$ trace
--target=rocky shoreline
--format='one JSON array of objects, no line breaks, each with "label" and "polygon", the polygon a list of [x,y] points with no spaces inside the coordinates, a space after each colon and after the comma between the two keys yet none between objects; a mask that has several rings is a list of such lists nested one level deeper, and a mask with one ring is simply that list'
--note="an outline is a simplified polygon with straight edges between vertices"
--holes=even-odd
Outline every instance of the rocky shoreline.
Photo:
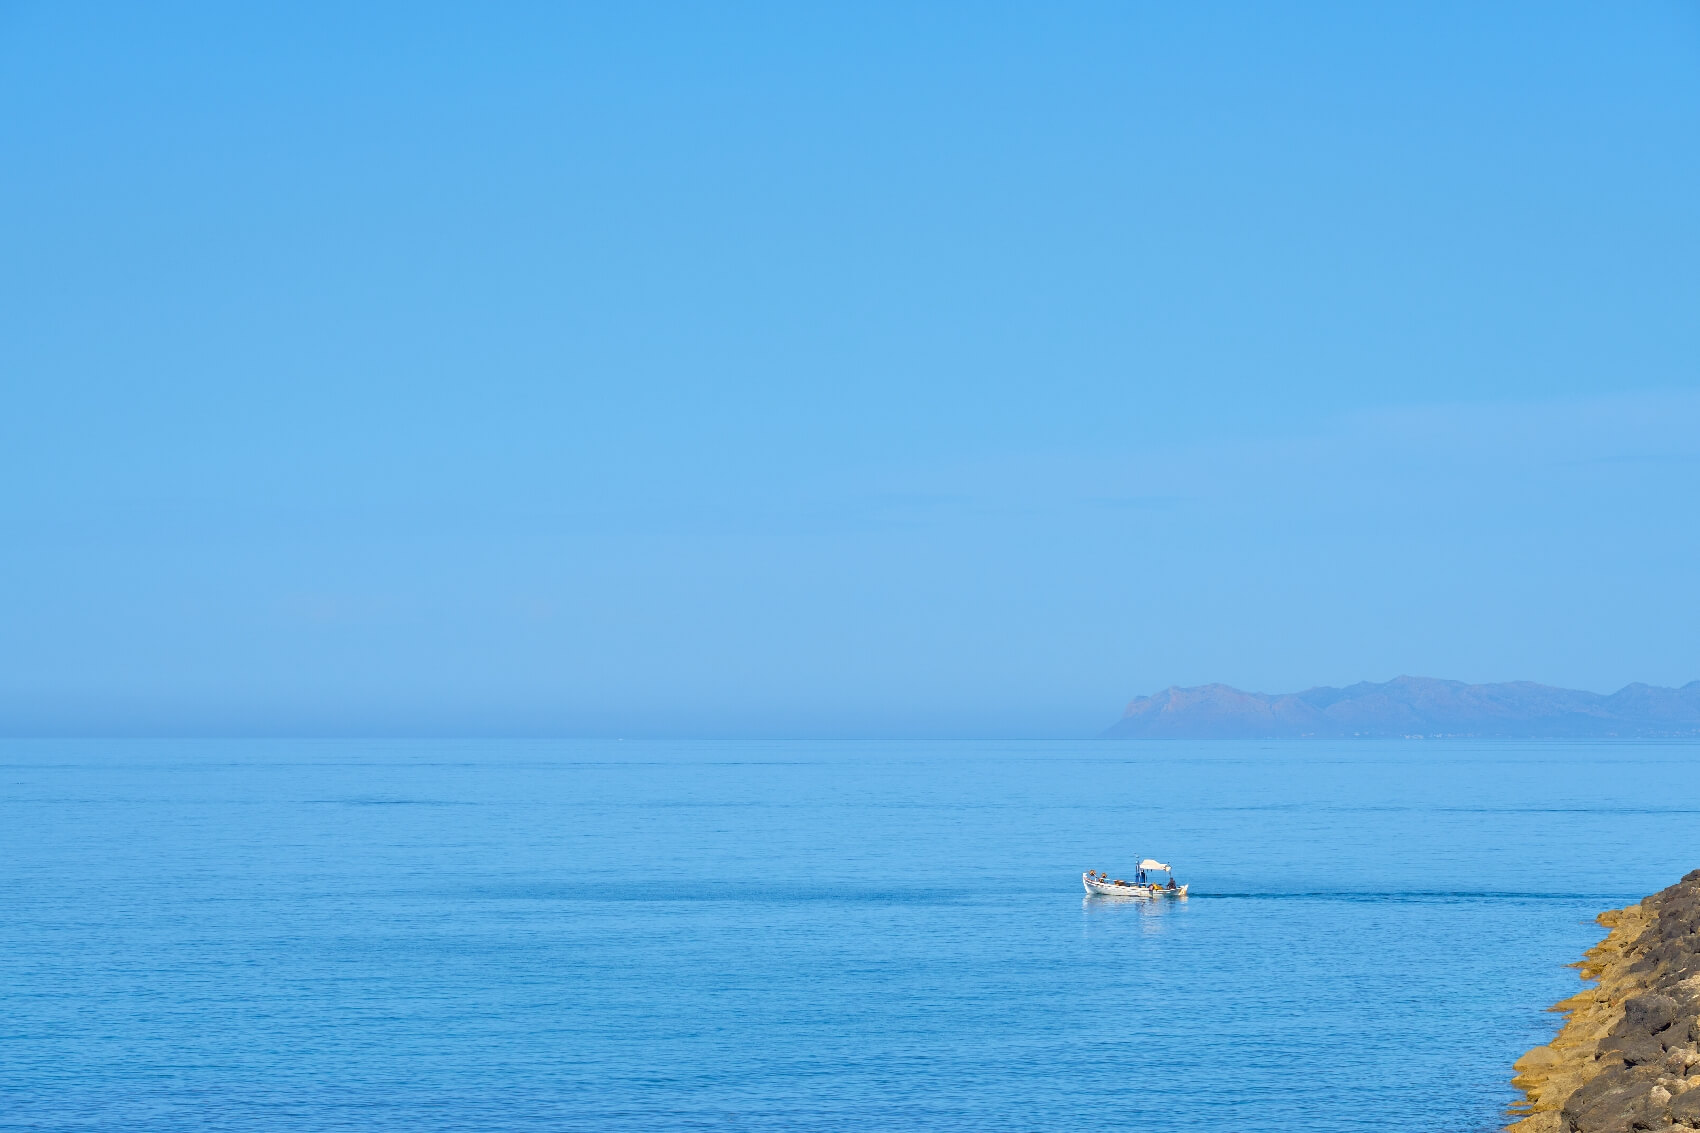
[{"label": "rocky shoreline", "polygon": [[1578,965],[1583,977],[1599,983],[1555,1006],[1569,1017],[1553,1043],[1532,1049],[1514,1064],[1518,1072],[1511,1082],[1527,1096],[1513,1111],[1523,1116],[1507,1128],[1515,1133],[1629,1133],[1633,1130],[1700,1129],[1700,912],[1700,870],[1694,870],[1680,882],[1627,908],[1602,913],[1597,920],[1611,931]]}]

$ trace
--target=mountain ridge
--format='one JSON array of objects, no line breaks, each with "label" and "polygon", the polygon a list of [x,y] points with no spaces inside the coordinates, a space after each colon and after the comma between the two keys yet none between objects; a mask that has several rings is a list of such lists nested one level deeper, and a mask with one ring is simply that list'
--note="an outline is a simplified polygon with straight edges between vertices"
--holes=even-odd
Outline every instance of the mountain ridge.
[{"label": "mountain ridge", "polygon": [[1102,733],[1100,738],[1234,739],[1388,737],[1580,738],[1700,736],[1700,679],[1674,689],[1636,682],[1608,695],[1523,681],[1478,684],[1404,675],[1383,683],[1361,682],[1341,688],[1321,686],[1293,693],[1271,694],[1248,692],[1222,684],[1170,688],[1129,702],[1120,720]]}]

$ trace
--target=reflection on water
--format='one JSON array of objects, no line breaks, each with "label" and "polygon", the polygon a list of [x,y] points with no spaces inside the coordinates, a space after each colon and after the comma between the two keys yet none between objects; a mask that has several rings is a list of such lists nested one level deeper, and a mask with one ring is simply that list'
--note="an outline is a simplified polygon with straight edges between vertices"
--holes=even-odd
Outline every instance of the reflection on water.
[{"label": "reflection on water", "polygon": [[1138,925],[1143,933],[1148,934],[1160,931],[1167,919],[1178,916],[1188,903],[1185,899],[1132,896],[1088,895],[1082,898],[1082,909],[1088,919],[1086,927],[1089,933],[1098,927],[1112,926],[1119,922]]},{"label": "reflection on water", "polygon": [[1155,910],[1186,905],[1190,897],[1149,896],[1143,895],[1088,894],[1083,897],[1083,904],[1088,907],[1101,904],[1111,906],[1137,905]]}]

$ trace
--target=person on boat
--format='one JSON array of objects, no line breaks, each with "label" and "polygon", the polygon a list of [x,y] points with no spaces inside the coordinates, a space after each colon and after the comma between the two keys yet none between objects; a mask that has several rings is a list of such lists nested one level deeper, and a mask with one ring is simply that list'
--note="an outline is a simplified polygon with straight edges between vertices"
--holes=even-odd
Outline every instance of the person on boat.
[{"label": "person on boat", "polygon": [[1137,873],[1138,883],[1142,885],[1146,884],[1146,872],[1142,869]]},{"label": "person on boat", "polygon": [[1175,878],[1171,875],[1166,888],[1172,891],[1177,888]]}]

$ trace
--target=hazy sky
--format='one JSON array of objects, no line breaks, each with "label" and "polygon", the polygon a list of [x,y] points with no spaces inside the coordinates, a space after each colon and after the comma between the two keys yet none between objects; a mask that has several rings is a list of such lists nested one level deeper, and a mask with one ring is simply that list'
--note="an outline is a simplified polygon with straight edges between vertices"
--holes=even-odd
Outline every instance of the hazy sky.
[{"label": "hazy sky", "polygon": [[1691,3],[1313,4],[427,4],[0,5],[0,731],[1082,735],[1110,724],[1129,695],[1214,679],[1269,692],[1412,673],[1474,680],[1529,679],[1601,690],[1700,678],[1700,8]]}]

